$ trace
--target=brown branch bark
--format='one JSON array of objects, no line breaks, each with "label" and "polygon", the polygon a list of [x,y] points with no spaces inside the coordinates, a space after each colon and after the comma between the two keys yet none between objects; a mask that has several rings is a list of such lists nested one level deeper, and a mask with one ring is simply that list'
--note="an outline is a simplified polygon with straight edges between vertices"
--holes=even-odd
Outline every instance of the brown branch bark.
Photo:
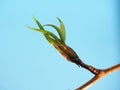
[{"label": "brown branch bark", "polygon": [[120,64],[116,64],[118,65],[115,65],[109,68],[100,70],[99,74],[96,75],[90,80],[86,83],[80,87],[75,90],[87,90],[90,86],[94,85],[94,84],[105,76],[114,72],[120,70]]},{"label": "brown branch bark", "polygon": [[78,58],[79,59],[75,61],[77,61],[76,64],[81,66],[82,67],[86,69],[95,75],[98,75],[100,73],[100,69],[98,69],[92,66],[88,65],[83,62],[82,61],[82,60]]}]

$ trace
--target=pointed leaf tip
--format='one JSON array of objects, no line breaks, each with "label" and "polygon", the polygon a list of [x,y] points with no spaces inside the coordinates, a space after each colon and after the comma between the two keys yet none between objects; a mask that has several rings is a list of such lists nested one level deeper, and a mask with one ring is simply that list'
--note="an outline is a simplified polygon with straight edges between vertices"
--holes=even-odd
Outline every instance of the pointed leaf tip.
[{"label": "pointed leaf tip", "polygon": [[35,21],[39,28],[44,30],[43,26],[42,26],[38,20],[33,16],[34,21]]},{"label": "pointed leaf tip", "polygon": [[66,33],[64,24],[61,19],[57,17],[58,20],[60,24],[60,31],[62,38],[61,38],[64,43],[66,38]]},{"label": "pointed leaf tip", "polygon": [[26,25],[26,27],[32,30],[39,31],[40,31],[40,29],[29,27],[31,26]]}]

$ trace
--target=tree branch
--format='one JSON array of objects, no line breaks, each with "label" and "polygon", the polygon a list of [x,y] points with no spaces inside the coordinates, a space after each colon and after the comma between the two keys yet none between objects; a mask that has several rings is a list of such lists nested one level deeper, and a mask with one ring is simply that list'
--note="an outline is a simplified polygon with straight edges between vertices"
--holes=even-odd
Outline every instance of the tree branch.
[{"label": "tree branch", "polygon": [[115,65],[109,68],[100,70],[99,74],[96,75],[90,80],[86,83],[80,87],[75,90],[87,90],[90,86],[94,85],[94,84],[105,76],[114,72],[120,70],[120,64],[116,64],[118,65]]},{"label": "tree branch", "polygon": [[[34,17],[33,17],[35,21],[39,28],[40,29],[32,28],[28,26],[27,27],[33,30],[41,32],[46,38],[50,44],[51,44],[64,56],[67,60],[72,62],[88,70],[95,75],[94,77],[82,86],[75,90],[85,90],[89,88],[90,86],[94,84],[102,78],[107,75],[115,71],[120,70],[120,64],[114,66],[107,69],[98,69],[92,66],[86,64],[80,59],[79,58],[75,51],[73,49],[66,45],[65,41],[66,37],[65,39],[66,35],[65,28],[63,22],[58,18],[57,17],[58,21],[59,19],[60,27],[54,26],[56,25],[49,24],[45,25],[41,25],[39,21]],[[59,37],[58,37],[54,34],[52,32],[48,31],[43,28],[45,26],[50,26],[54,28],[56,31],[57,29],[57,31],[59,35]]]},{"label": "tree branch", "polygon": [[82,61],[82,60],[78,58],[79,59],[75,61],[77,61],[76,64],[81,66],[82,67],[86,69],[95,75],[98,75],[100,73],[100,69],[98,69],[92,66],[88,65]]}]

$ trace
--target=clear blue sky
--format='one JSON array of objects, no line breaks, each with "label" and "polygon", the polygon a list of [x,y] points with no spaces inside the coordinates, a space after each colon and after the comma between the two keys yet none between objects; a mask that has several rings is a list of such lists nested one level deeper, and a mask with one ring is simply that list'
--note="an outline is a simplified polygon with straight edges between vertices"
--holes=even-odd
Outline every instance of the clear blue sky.
[{"label": "clear blue sky", "polygon": [[[106,68],[116,64],[120,62],[119,52],[118,47],[120,43],[118,43],[118,32],[118,17],[118,4],[117,0],[58,0],[60,1],[54,0],[1,0],[0,3],[0,90],[69,90],[67,89],[73,90],[81,85],[87,81],[94,76],[90,72],[85,70],[86,69],[79,68],[74,64],[66,61],[44,38],[41,34],[37,32],[31,31],[25,26],[26,24],[35,27],[37,27],[32,18],[33,15],[40,20],[42,24],[50,23],[54,24],[59,25],[58,20],[57,22],[56,17],[61,18],[64,23],[66,27],[67,35],[67,44],[73,48],[84,62],[91,65],[95,66],[97,68]],[[120,78],[120,72],[116,72],[112,74],[102,79],[102,80],[88,90],[120,90],[120,84],[119,86]],[[52,30],[51,27],[47,29]]]}]

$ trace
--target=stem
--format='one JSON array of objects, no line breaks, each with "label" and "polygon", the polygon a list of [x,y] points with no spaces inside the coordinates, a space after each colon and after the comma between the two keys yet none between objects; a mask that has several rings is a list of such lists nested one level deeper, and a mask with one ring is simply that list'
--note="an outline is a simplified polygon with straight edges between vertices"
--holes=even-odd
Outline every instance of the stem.
[{"label": "stem", "polygon": [[83,62],[82,61],[82,60],[78,58],[78,59],[75,60],[78,62],[74,62],[78,65],[79,65],[84,68],[88,70],[95,75],[98,75],[100,73],[100,69],[98,69],[92,66],[88,65]]},{"label": "stem", "polygon": [[80,87],[75,90],[87,90],[90,86],[94,85],[94,84],[105,76],[114,72],[120,70],[120,64],[116,64],[118,65],[115,65],[107,69],[100,70],[99,74],[94,76],[93,78],[86,83]]}]

